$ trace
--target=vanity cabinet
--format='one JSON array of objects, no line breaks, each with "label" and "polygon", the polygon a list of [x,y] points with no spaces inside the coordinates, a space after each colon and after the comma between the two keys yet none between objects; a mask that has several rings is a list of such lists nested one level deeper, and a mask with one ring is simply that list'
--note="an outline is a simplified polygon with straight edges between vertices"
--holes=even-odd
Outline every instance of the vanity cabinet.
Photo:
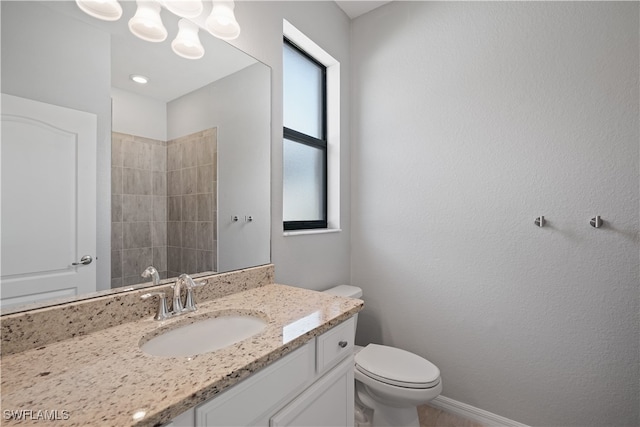
[{"label": "vanity cabinet", "polygon": [[349,357],[318,380],[290,403],[270,418],[270,427],[307,426],[354,426],[354,372],[353,357]]},{"label": "vanity cabinet", "polygon": [[214,398],[176,417],[167,427],[194,427],[259,426],[268,427],[303,426],[354,426],[354,392],[353,355],[355,332],[355,319],[351,318],[312,340],[294,351],[253,374]]}]

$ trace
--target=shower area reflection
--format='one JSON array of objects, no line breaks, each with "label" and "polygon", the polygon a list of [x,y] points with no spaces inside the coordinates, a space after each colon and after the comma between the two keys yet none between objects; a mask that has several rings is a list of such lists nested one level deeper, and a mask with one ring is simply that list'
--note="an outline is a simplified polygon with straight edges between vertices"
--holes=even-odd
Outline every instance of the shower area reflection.
[{"label": "shower area reflection", "polygon": [[162,279],[177,276],[182,273],[216,271],[217,251],[217,128],[213,128],[174,139],[165,141],[112,132],[112,225],[111,242],[112,246],[111,279],[112,287],[141,283],[140,272],[149,265],[155,265]]}]

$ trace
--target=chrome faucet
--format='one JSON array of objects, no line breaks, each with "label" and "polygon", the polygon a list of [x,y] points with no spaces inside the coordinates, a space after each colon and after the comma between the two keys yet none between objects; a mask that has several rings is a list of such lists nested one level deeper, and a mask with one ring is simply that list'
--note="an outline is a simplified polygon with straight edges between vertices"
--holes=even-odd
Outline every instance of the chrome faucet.
[{"label": "chrome faucet", "polygon": [[[197,284],[188,274],[181,274],[172,286],[173,290],[173,300],[170,312],[167,307],[167,298],[164,292],[151,292],[140,296],[145,300],[154,296],[159,296],[159,303],[156,315],[153,319],[158,320],[164,320],[168,318],[195,311],[197,308],[192,290],[196,287],[206,285],[207,279]],[[154,285],[158,274],[154,267],[150,266],[143,273],[143,277],[154,276]],[[186,288],[186,294],[184,306],[182,302],[182,287]]]},{"label": "chrome faucet", "polygon": [[158,272],[155,267],[151,266],[149,266],[143,271],[141,275],[143,278],[147,278],[151,277],[152,279],[153,285],[158,285],[160,281],[159,273]]}]

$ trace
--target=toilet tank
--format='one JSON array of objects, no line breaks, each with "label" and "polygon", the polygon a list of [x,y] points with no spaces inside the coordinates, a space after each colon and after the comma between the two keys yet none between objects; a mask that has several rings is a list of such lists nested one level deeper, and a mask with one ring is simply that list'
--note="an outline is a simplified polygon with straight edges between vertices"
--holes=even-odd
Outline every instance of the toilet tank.
[{"label": "toilet tank", "polygon": [[328,289],[322,292],[334,295],[345,297],[356,298],[360,298],[363,294],[361,288],[355,286],[345,285],[340,285]]},{"label": "toilet tank", "polygon": [[[363,293],[361,288],[355,286],[345,285],[340,285],[328,289],[322,292],[330,294],[343,297],[356,298],[361,298]],[[358,315],[359,314],[355,314],[354,317],[357,329]]]}]

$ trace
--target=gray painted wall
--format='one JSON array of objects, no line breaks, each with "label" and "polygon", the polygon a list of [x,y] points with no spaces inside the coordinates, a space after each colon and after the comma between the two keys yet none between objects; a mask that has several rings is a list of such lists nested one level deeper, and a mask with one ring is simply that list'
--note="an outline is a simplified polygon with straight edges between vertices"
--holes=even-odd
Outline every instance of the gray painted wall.
[{"label": "gray painted wall", "polygon": [[[366,307],[360,318],[359,338],[402,347],[428,358],[441,369],[446,396],[526,424],[552,426],[638,425],[639,383],[638,313],[639,137],[638,125],[639,3],[579,2],[394,2],[352,21],[353,160],[352,165],[352,283],[363,288]],[[607,227],[595,230],[588,219],[601,214]],[[533,222],[538,215],[545,215],[549,225],[540,230]]]},{"label": "gray painted wall", "polygon": [[167,141],[167,104],[165,102],[124,90],[115,87],[111,87],[112,109],[112,131],[132,135],[163,141]]}]

